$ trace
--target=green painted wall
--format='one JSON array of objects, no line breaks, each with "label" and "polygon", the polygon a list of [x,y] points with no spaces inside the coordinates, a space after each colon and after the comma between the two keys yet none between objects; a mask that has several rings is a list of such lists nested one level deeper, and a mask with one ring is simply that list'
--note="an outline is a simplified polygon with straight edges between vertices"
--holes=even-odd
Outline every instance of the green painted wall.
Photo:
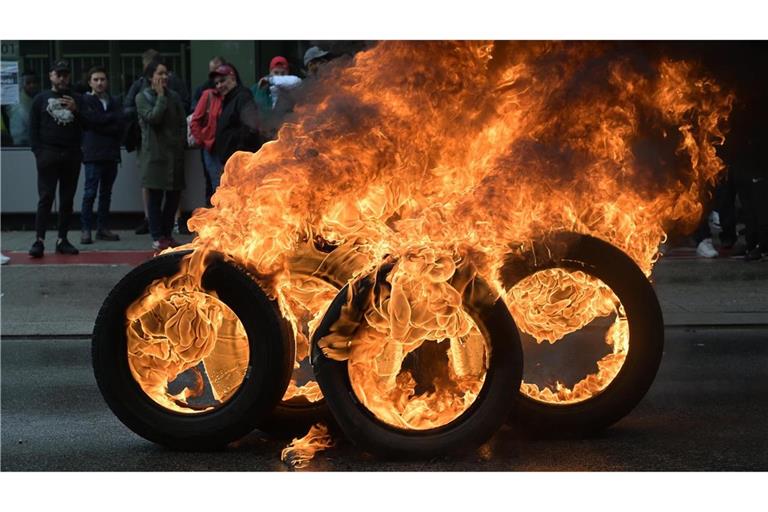
[{"label": "green painted wall", "polygon": [[190,45],[191,78],[193,90],[208,78],[208,63],[211,58],[217,55],[221,55],[234,64],[239,72],[244,85],[250,87],[256,80],[256,68],[257,64],[256,51],[256,44],[253,40],[245,41],[211,41],[191,40]]}]

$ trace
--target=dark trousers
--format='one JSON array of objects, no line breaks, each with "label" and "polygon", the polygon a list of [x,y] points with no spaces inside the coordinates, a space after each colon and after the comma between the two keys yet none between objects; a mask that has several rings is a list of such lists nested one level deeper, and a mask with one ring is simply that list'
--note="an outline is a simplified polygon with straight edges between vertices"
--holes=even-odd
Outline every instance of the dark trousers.
[{"label": "dark trousers", "polygon": [[740,178],[738,184],[739,196],[742,202],[747,250],[751,250],[759,245],[762,252],[768,252],[768,178],[764,177],[745,176]]},{"label": "dark trousers", "polygon": [[711,238],[711,232],[708,221],[711,210],[706,208],[702,212],[702,216],[698,225],[698,226],[692,235],[695,242],[697,244],[708,238]]},{"label": "dark trousers", "polygon": [[211,178],[207,169],[206,166],[205,148],[200,150],[203,173],[205,180],[205,201],[206,207],[211,207],[211,203],[210,200],[214,192],[212,185]]},{"label": "dark trousers", "polygon": [[732,172],[728,171],[721,176],[714,191],[714,194],[709,206],[704,208],[700,222],[697,229],[692,235],[697,244],[707,238],[711,238],[711,233],[709,225],[709,215],[713,210],[718,212],[722,231],[719,236],[721,243],[724,247],[730,247],[734,245],[737,239],[736,226],[736,213],[735,202],[737,190],[735,181]]},{"label": "dark trousers", "polygon": [[148,216],[149,230],[153,240],[157,241],[163,238],[171,238],[171,235],[175,219],[175,214],[180,202],[181,191],[172,190],[148,189]]},{"label": "dark trousers", "polygon": [[719,236],[721,243],[724,247],[730,247],[734,245],[738,238],[736,230],[736,197],[737,193],[736,184],[732,173],[729,168],[723,176],[717,186],[715,193],[715,207],[714,209],[718,211],[722,230]]},{"label": "dark trousers", "polygon": [[112,189],[117,173],[117,161],[98,161],[84,163],[85,177],[85,182],[81,213],[82,230],[93,230],[93,206],[98,193],[98,205],[96,226],[98,231],[104,231],[108,229],[108,220],[111,201]]},{"label": "dark trousers", "polygon": [[44,239],[50,213],[55,196],[57,184],[59,188],[58,229],[58,238],[65,239],[69,228],[70,219],[73,208],[73,202],[80,172],[81,156],[79,152],[50,150],[51,149],[40,149],[36,156],[38,178],[37,182],[39,198],[35,222],[37,238]]}]

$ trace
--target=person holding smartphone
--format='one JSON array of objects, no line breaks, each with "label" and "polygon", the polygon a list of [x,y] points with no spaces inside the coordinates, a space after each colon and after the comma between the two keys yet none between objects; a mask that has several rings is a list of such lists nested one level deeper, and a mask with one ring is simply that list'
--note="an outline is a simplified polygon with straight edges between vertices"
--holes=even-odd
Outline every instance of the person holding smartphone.
[{"label": "person holding smartphone", "polygon": [[67,239],[74,198],[77,187],[82,159],[81,146],[82,130],[81,123],[82,97],[70,90],[70,67],[66,60],[58,60],[51,66],[49,74],[52,89],[40,93],[34,99],[30,113],[30,125],[29,132],[31,149],[35,156],[37,169],[37,185],[39,198],[35,220],[36,238],[29,252],[30,257],[39,258],[44,255],[44,244],[45,232],[55,195],[57,186],[59,190],[59,203],[58,236],[54,250],[60,254],[75,255],[80,252]]}]

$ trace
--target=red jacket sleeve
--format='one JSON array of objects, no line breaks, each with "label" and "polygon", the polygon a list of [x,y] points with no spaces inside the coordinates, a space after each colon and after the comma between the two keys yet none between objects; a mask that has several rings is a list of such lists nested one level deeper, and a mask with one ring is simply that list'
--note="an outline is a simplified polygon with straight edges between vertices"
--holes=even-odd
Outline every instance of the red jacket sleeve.
[{"label": "red jacket sleeve", "polygon": [[202,143],[204,137],[203,130],[207,121],[207,113],[209,101],[209,96],[213,90],[211,89],[206,89],[201,96],[192,115],[190,122],[190,131],[197,142]]}]

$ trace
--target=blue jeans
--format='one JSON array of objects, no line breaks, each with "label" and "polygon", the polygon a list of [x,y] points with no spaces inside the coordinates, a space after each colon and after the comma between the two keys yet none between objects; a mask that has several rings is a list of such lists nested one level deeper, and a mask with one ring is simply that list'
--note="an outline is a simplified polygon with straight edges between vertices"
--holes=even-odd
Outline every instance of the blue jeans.
[{"label": "blue jeans", "polygon": [[108,220],[113,186],[117,173],[117,161],[98,161],[84,163],[85,175],[85,186],[81,211],[81,218],[82,230],[93,230],[93,207],[98,191],[97,231],[104,231],[108,229]]},{"label": "blue jeans", "polygon": [[218,157],[203,149],[203,158],[205,170],[210,179],[211,183],[212,194],[214,194],[220,183],[221,177],[223,173],[224,164],[220,161]]}]

